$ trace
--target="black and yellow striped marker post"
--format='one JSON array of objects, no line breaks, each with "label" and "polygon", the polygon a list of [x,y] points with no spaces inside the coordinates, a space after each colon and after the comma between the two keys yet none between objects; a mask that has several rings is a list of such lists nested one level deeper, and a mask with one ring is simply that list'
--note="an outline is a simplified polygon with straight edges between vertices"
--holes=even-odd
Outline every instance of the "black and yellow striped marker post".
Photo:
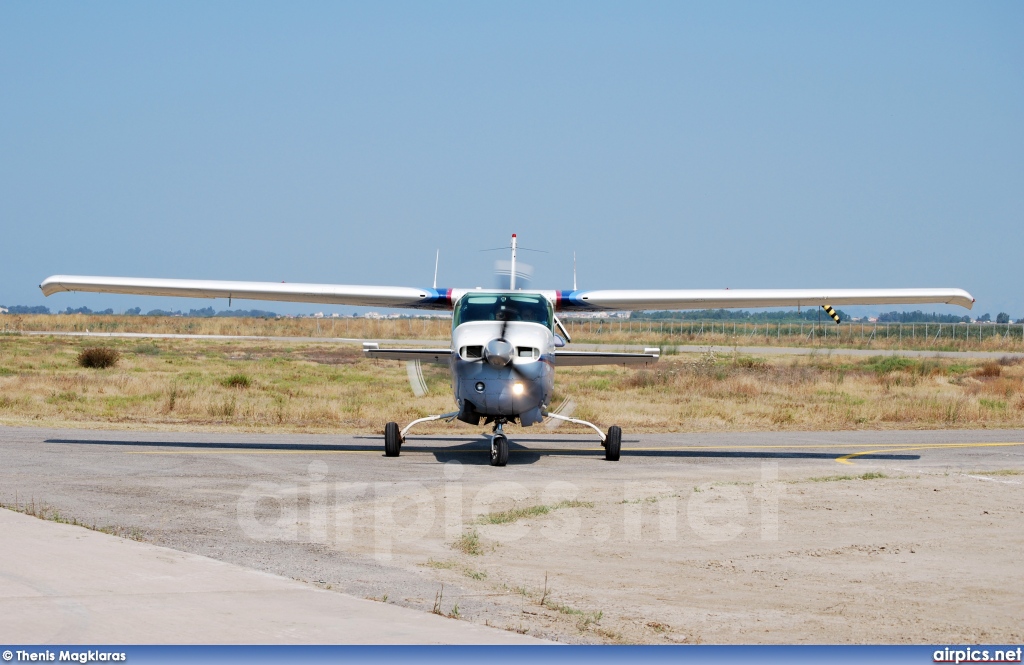
[{"label": "black and yellow striped marker post", "polygon": [[840,317],[837,313],[834,308],[827,304],[821,306],[829,316],[834,320],[836,324],[840,324]]}]

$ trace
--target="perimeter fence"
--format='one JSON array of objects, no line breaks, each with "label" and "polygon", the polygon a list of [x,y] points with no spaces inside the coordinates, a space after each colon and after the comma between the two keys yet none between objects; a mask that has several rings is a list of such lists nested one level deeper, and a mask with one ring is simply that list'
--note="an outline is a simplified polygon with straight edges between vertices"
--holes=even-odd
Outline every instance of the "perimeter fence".
[{"label": "perimeter fence", "polygon": [[574,341],[624,343],[634,340],[656,340],[662,343],[698,343],[761,346],[798,346],[815,345],[860,348],[903,348],[944,350],[987,349],[1024,350],[1024,324],[964,323],[888,323],[866,322],[777,322],[754,323],[730,321],[685,321],[630,319],[571,319],[565,323]]}]

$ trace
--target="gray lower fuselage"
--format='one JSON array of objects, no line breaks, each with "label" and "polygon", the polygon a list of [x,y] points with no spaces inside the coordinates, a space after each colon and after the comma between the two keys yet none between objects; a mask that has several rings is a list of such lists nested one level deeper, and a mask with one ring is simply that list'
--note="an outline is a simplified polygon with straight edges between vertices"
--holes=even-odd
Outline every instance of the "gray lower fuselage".
[{"label": "gray lower fuselage", "polygon": [[[555,338],[553,332],[543,324],[520,321],[472,321],[458,325],[452,332],[452,352],[450,364],[454,395],[462,414],[475,414],[488,419],[501,418],[518,419],[524,427],[540,422],[552,399],[554,380]],[[511,359],[506,363],[487,354],[488,345],[504,339],[511,347]]]}]

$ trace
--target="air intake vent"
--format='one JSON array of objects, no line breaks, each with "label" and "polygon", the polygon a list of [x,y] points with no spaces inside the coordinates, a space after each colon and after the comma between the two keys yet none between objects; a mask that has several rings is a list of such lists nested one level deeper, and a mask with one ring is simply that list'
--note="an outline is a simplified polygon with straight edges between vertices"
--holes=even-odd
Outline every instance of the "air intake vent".
[{"label": "air intake vent", "polygon": [[468,346],[462,347],[460,354],[464,360],[475,360],[483,357],[483,346],[476,345],[474,346]]}]

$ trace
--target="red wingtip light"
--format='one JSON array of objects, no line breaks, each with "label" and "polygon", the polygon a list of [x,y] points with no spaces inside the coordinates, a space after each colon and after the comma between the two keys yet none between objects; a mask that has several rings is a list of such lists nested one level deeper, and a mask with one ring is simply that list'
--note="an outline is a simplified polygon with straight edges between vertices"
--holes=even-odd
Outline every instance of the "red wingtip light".
[{"label": "red wingtip light", "polygon": [[517,234],[513,233],[512,236],[513,238],[517,237]]}]

